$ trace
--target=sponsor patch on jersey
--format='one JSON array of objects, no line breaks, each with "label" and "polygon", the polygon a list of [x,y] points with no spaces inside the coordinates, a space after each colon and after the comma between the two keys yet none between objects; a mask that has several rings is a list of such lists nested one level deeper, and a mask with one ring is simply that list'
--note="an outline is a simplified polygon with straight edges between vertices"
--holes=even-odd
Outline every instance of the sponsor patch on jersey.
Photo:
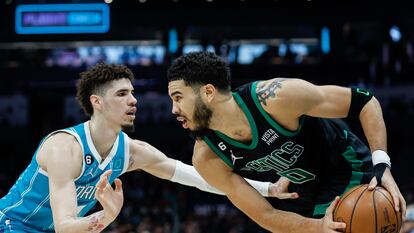
[{"label": "sponsor patch on jersey", "polygon": [[275,141],[279,136],[273,129],[269,129],[262,135],[261,139],[268,145],[269,145]]}]

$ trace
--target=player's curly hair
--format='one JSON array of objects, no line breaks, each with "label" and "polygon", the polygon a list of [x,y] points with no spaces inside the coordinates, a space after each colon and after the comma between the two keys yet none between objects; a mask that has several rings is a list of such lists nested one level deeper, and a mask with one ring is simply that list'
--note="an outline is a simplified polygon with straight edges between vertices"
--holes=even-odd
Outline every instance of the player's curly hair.
[{"label": "player's curly hair", "polygon": [[123,65],[117,65],[111,64],[99,63],[94,66],[90,67],[87,71],[80,73],[80,78],[77,84],[77,95],[76,97],[80,105],[88,116],[92,116],[94,114],[92,105],[90,101],[90,96],[94,94],[101,95],[105,94],[107,84],[108,84],[112,81],[122,79],[128,79],[132,82],[134,79],[134,75],[130,69]]},{"label": "player's curly hair", "polygon": [[182,56],[176,59],[168,70],[167,78],[169,82],[179,80],[183,80],[187,86],[191,86],[195,90],[196,86],[202,85],[211,84],[215,86],[220,92],[225,93],[229,92],[231,88],[230,83],[231,80],[230,69],[227,63],[218,56],[213,53],[209,52],[193,52]]}]

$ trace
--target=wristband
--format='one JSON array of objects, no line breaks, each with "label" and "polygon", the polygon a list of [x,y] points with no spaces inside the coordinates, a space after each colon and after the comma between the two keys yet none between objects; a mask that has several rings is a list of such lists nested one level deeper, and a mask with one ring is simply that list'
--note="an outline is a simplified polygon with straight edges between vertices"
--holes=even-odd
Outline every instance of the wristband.
[{"label": "wristband", "polygon": [[375,165],[373,169],[374,176],[375,176],[377,180],[378,186],[382,186],[382,178],[386,168],[387,168],[387,165],[384,163],[380,163],[376,165]]},{"label": "wristband", "polygon": [[374,166],[378,164],[382,163],[386,164],[391,170],[391,165],[390,158],[386,152],[382,150],[375,150],[372,154],[372,161]]}]

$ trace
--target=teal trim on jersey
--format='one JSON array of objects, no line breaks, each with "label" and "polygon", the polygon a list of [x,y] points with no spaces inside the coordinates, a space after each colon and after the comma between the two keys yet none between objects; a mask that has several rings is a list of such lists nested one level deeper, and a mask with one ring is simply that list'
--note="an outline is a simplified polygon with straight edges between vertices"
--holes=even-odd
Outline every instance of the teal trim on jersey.
[{"label": "teal trim on jersey", "polygon": [[260,104],[256,94],[256,89],[258,81],[257,81],[252,84],[251,95],[254,102],[261,113],[267,121],[270,124],[279,132],[285,136],[290,137],[297,135],[300,131],[302,127],[304,121],[305,115],[300,118],[299,126],[297,130],[293,131],[286,129],[274,120],[263,108],[261,104]]},{"label": "teal trim on jersey", "polygon": [[[127,165],[127,148],[129,148],[128,137],[121,132],[113,145],[111,152],[102,163],[97,159],[92,159],[92,153],[91,148],[94,148],[93,143],[87,143],[87,137],[90,132],[85,122],[73,127],[55,131],[50,134],[43,139],[36,150],[29,165],[23,172],[9,191],[7,195],[0,199],[0,229],[4,219],[11,219],[11,226],[15,226],[27,232],[54,232],[53,218],[50,205],[49,186],[49,180],[46,172],[42,170],[37,162],[36,157],[40,147],[44,143],[45,139],[59,132],[63,132],[68,133],[75,137],[82,149],[83,162],[82,171],[79,177],[75,179],[76,194],[78,210],[77,216],[82,217],[93,207],[96,202],[94,196],[96,189],[96,184],[103,173],[111,168],[113,172],[109,178],[109,183],[112,184],[115,178],[121,175],[125,165]],[[27,231],[24,227],[30,228]]]},{"label": "teal trim on jersey", "polygon": [[[344,192],[340,195],[341,197],[352,188],[360,184],[361,184],[361,180],[363,176],[363,172],[361,172],[362,165],[363,163],[362,161],[357,159],[357,154],[353,147],[352,146],[348,146],[346,151],[342,154],[346,161],[350,164],[352,168],[352,172],[351,176],[350,181]],[[323,215],[325,214],[327,208],[328,208],[332,201],[331,202],[324,204],[316,205],[314,211],[314,216]],[[345,134],[346,138],[348,134],[349,133],[345,130],[344,130]]]},{"label": "teal trim on jersey", "polygon": [[229,167],[234,168],[233,164],[232,163],[221,151],[217,149],[213,143],[206,137],[204,135],[203,139],[206,143],[213,151],[216,154],[226,163]]},{"label": "teal trim on jersey", "polygon": [[218,131],[214,131],[216,134],[218,136],[224,140],[228,143],[234,146],[245,149],[249,149],[250,150],[256,148],[256,147],[258,143],[258,134],[256,125],[254,120],[249,110],[244,102],[241,98],[238,93],[232,93],[234,98],[245,114],[248,120],[252,133],[252,140],[249,146],[243,143],[237,141]]}]

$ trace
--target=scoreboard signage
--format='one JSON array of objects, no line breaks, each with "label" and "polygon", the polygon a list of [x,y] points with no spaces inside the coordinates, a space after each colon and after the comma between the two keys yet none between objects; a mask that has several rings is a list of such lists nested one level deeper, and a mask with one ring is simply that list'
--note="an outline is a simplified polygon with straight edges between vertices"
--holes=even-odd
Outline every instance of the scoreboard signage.
[{"label": "scoreboard signage", "polygon": [[16,34],[56,34],[79,33],[106,33],[109,29],[109,6],[106,4],[99,4],[48,4],[26,5],[20,5],[16,8],[15,23]]}]

